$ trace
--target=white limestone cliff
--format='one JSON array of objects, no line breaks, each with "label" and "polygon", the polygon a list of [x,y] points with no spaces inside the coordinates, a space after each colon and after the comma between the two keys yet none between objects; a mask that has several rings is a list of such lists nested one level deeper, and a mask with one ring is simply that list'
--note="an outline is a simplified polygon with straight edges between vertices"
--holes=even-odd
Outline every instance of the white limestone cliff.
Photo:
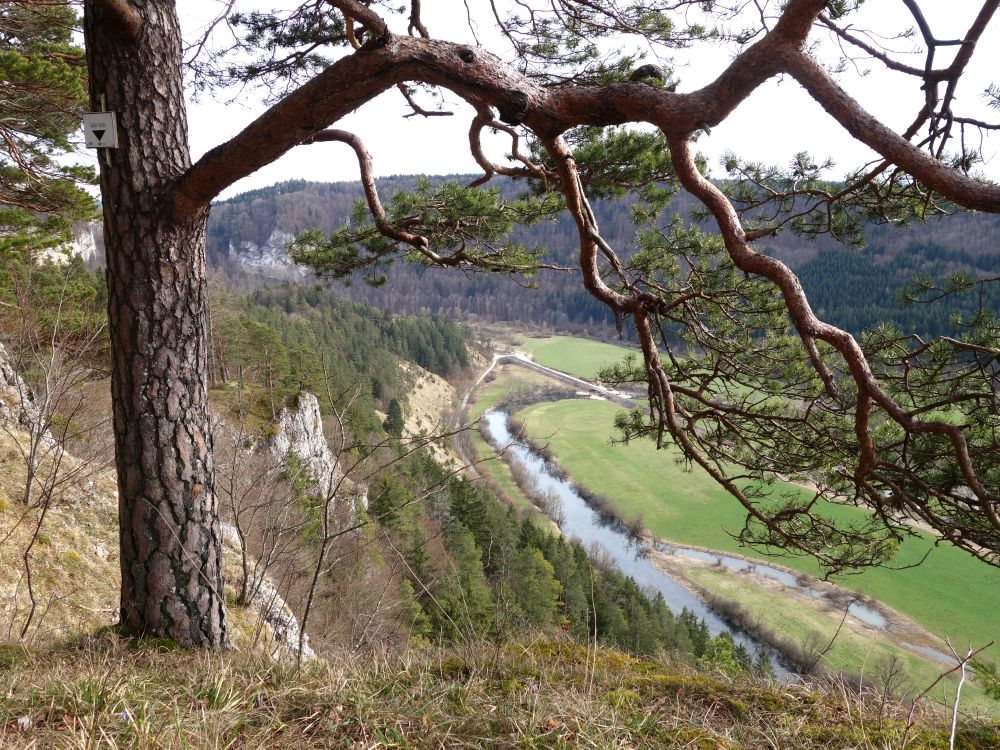
[{"label": "white limestone cliff", "polygon": [[310,479],[324,492],[336,478],[337,465],[323,431],[322,417],[317,396],[303,392],[298,395],[296,407],[285,407],[278,416],[273,432],[266,441],[264,447],[275,459],[281,460],[293,453],[304,462]]},{"label": "white limestone cliff", "polygon": [[35,402],[34,396],[30,388],[16,371],[6,348],[0,342],[0,427],[8,431],[13,430],[22,431],[33,437],[38,436],[38,445],[48,452],[56,450],[57,446],[45,426],[44,416]]},{"label": "white limestone cliff", "polygon": [[308,271],[294,264],[288,256],[287,246],[294,239],[294,235],[276,228],[263,245],[247,240],[241,241],[237,246],[230,242],[228,251],[229,257],[243,267],[267,277],[283,279],[301,279],[308,275]]}]

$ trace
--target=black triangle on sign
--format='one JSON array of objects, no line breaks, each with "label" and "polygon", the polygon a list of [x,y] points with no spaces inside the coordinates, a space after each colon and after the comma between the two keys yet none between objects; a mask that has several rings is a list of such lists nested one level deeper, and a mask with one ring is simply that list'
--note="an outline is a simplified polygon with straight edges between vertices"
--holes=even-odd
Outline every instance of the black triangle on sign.
[{"label": "black triangle on sign", "polygon": [[99,143],[103,140],[103,135],[105,134],[106,130],[103,129],[99,130],[96,129],[93,131]]}]

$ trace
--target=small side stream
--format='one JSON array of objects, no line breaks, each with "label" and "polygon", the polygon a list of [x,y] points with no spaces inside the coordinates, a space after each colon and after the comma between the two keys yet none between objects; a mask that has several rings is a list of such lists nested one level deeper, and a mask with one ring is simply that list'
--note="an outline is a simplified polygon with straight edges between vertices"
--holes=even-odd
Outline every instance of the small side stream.
[{"label": "small side stream", "polygon": [[[793,574],[765,564],[706,551],[660,543],[655,543],[654,548],[660,552],[685,556],[711,563],[735,571],[750,571],[762,577],[774,580],[789,588],[793,588],[813,599],[822,599],[828,596],[825,592],[804,584]],[[888,632],[886,618],[875,610],[856,601],[851,601],[848,607],[849,614],[877,629]]]},{"label": "small side stream", "polygon": [[620,524],[610,523],[597,511],[590,507],[569,481],[557,476],[544,458],[524,443],[516,439],[509,429],[507,412],[492,409],[481,416],[495,449],[506,448],[504,459],[521,465],[542,493],[550,493],[561,500],[560,528],[566,537],[578,539],[586,547],[596,544],[606,550],[620,570],[645,588],[662,593],[667,604],[676,615],[686,608],[705,621],[711,634],[729,633],[737,644],[742,645],[755,656],[764,652],[770,659],[779,679],[789,679],[793,674],[780,664],[780,653],[727,623],[714,612],[685,584],[664,572],[647,558],[647,547],[633,538]]}]

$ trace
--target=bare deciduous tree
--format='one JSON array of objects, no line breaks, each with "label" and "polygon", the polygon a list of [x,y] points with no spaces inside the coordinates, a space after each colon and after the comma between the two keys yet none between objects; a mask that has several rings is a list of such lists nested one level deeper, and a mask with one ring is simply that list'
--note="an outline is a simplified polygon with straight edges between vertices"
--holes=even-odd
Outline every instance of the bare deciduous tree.
[{"label": "bare deciduous tree", "polygon": [[[8,633],[24,639],[40,628],[46,607],[40,599],[32,569],[35,549],[50,511],[67,500],[67,496],[81,491],[95,476],[111,466],[112,448],[108,439],[107,416],[88,410],[86,384],[96,376],[91,366],[105,336],[103,324],[64,320],[63,307],[70,308],[68,287],[73,275],[67,270],[55,295],[54,309],[43,327],[31,315],[51,300],[51,288],[42,299],[30,273],[24,285],[17,286],[18,314],[7,318],[6,345],[0,344],[0,402],[0,429],[16,459],[15,464],[23,476],[19,519],[0,536],[0,545],[9,540],[23,526],[27,540],[20,554],[20,570],[11,600]],[[22,616],[19,600],[22,583],[26,597],[26,608]],[[49,596],[49,603],[59,596],[55,592]]]}]

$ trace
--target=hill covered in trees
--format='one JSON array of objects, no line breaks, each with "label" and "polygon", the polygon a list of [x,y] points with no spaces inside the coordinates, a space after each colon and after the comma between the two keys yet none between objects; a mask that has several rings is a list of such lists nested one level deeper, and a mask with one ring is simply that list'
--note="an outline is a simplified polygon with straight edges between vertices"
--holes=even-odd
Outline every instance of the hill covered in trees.
[{"label": "hill covered in trees", "polygon": [[[212,391],[230,398],[236,388],[262,418],[272,419],[286,400],[302,389],[318,394],[326,410],[331,407],[331,394],[350,401],[349,419],[359,438],[382,429],[376,409],[384,412],[392,399],[404,400],[411,385],[399,363],[406,360],[442,377],[451,377],[469,366],[471,334],[464,326],[436,317],[397,316],[342,297],[337,291],[284,283],[246,293],[231,292],[224,284],[215,284],[210,293],[209,382]],[[106,284],[103,271],[90,271],[79,257],[69,256],[62,262],[39,262],[27,255],[8,255],[8,262],[0,271],[0,342],[31,360],[31,352],[50,348],[53,342],[74,358],[84,380],[103,379],[110,371],[106,338]]]},{"label": "hill covered in trees", "polygon": [[341,297],[336,291],[285,283],[258,289],[242,296],[219,287],[215,289],[210,349],[210,381],[216,390],[232,392],[232,385],[250,381],[267,419],[274,419],[275,409],[301,389],[318,395],[325,412],[333,406],[331,399],[350,403],[348,417],[358,438],[381,429],[375,409],[385,412],[392,400],[405,400],[411,385],[400,366],[400,360],[407,360],[439,376],[452,377],[469,366],[470,333],[458,324],[436,317],[397,316]]},{"label": "hill covered in trees", "polygon": [[[250,588],[273,592],[300,618],[306,605],[313,607],[312,643],[318,654],[336,660],[356,647],[356,654],[408,653],[418,658],[454,650],[453,670],[442,684],[505,662],[515,669],[513,655],[525,644],[567,653],[572,663],[589,648],[612,667],[616,680],[641,662],[625,654],[670,662],[684,670],[711,670],[728,678],[771,675],[767,658],[755,660],[725,635],[711,637],[706,624],[687,611],[674,613],[630,578],[600,564],[581,546],[519,517],[488,488],[458,477],[405,439],[385,436],[374,414],[388,400],[405,402],[411,384],[398,360],[416,361],[436,372],[452,376],[468,366],[467,333],[459,326],[438,320],[396,317],[317,289],[284,285],[241,296],[218,288],[212,294],[211,372],[221,517],[227,529],[227,597],[234,601],[234,645],[252,661],[262,628],[274,629],[274,619],[259,624],[246,595],[249,554]],[[103,327],[103,281],[79,263],[28,265],[0,286],[0,335],[11,351],[0,349],[0,456],[0,586],[11,593],[0,606],[0,662],[10,700],[0,701],[0,736],[10,731],[47,742],[77,727],[38,712],[34,702],[11,698],[43,691],[47,670],[34,671],[36,659],[57,659],[70,682],[88,672],[71,654],[75,645],[44,646],[56,632],[123,648],[119,687],[129,692],[127,674],[145,647],[139,640],[127,646],[113,630],[93,635],[117,603],[116,504],[114,475],[109,471],[109,431],[105,347],[79,348]],[[303,474],[304,458],[291,452],[266,465],[263,456],[288,412],[302,411],[304,389],[320,393],[324,416],[345,414],[349,446],[333,424],[337,475],[362,485],[367,502],[352,506],[343,485],[328,488]],[[91,718],[110,738],[131,729],[114,722],[138,709],[123,692],[108,713],[103,697]],[[44,317],[43,309],[62,304],[62,318]],[[38,397],[35,410],[27,408],[29,386]],[[38,463],[30,464],[31,445],[42,450]],[[70,368],[70,378],[52,378],[59,367]],[[229,727],[230,736],[248,736],[243,729]],[[334,497],[332,513],[323,498]]]},{"label": "hill covered in trees", "polygon": [[[899,296],[917,273],[938,278],[962,270],[977,276],[995,275],[1000,263],[1000,251],[994,239],[1000,231],[1000,219],[992,215],[970,214],[903,228],[875,224],[866,229],[867,249],[861,252],[847,249],[825,236],[812,241],[785,233],[759,243],[796,269],[808,294],[824,318],[855,333],[879,323],[890,322],[905,330],[932,336],[950,330],[949,317],[957,311],[971,311],[974,301],[949,299],[937,305],[904,305]],[[359,276],[344,294],[397,313],[515,322],[603,337],[614,336],[613,316],[584,290],[575,261],[578,250],[576,228],[567,214],[516,232],[513,239],[527,246],[543,246],[548,261],[567,268],[563,271],[543,269],[530,279],[483,273],[469,275],[398,262],[388,270],[388,283],[374,289]],[[348,222],[355,201],[362,195],[359,183],[312,183],[293,181],[245,193],[213,206],[209,227],[208,251],[210,262],[219,267],[302,277],[303,272],[289,266],[283,249],[296,234],[311,227],[330,232]],[[603,236],[628,258],[637,228],[631,216],[632,200],[594,200],[594,210]],[[386,198],[399,190],[413,190],[416,177],[393,177],[379,180],[379,191]],[[511,180],[495,179],[503,197],[514,198],[523,189]],[[690,217],[692,201],[679,199],[664,212]],[[471,176],[433,178],[435,182],[453,179],[465,184]]]}]

